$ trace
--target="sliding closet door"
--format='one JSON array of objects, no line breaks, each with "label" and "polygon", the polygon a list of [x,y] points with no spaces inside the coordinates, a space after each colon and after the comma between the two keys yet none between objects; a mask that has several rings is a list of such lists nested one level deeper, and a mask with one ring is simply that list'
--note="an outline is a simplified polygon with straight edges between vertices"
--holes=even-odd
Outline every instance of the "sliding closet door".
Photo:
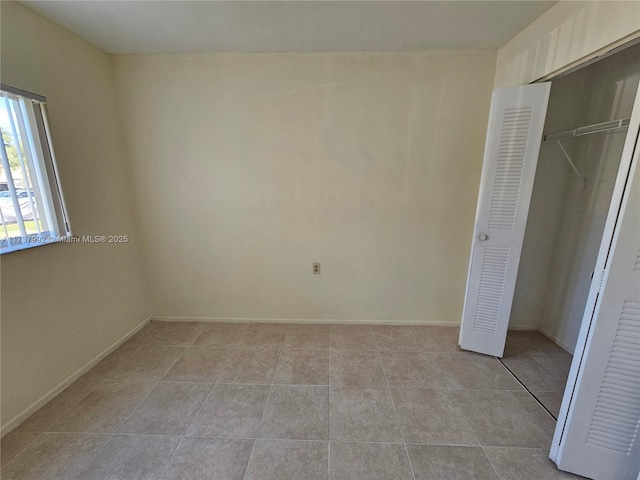
[{"label": "sliding closet door", "polygon": [[551,455],[560,469],[599,480],[636,480],[640,470],[640,216],[640,172],[638,166],[640,159],[640,90],[636,99],[596,268],[596,273],[602,281],[593,281],[555,435]]},{"label": "sliding closet door", "polygon": [[501,357],[503,353],[527,219],[551,84],[542,83],[494,90],[493,94],[486,140],[482,174],[460,336],[460,346],[464,349]]}]

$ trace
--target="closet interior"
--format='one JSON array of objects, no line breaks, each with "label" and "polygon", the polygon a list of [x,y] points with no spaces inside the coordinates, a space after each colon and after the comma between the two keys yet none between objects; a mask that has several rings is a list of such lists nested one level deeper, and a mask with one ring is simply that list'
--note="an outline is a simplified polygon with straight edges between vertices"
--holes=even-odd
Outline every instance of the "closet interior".
[{"label": "closet interior", "polygon": [[640,44],[635,44],[552,81],[551,94],[545,122],[544,135],[539,157],[511,314],[503,363],[552,415],[557,418],[589,291],[592,281],[601,281],[593,273],[602,238],[640,76]]}]

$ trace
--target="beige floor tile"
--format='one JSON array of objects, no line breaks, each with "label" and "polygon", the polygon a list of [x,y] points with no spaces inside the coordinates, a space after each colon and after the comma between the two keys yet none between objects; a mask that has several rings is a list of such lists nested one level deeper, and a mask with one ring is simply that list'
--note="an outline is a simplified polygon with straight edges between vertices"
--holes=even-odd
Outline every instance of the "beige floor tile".
[{"label": "beige floor tile", "polygon": [[263,385],[214,385],[201,409],[188,431],[187,436],[232,437],[256,438],[269,393],[270,387]]},{"label": "beige floor tile", "polygon": [[434,335],[453,336],[458,337],[459,335],[460,329],[459,325],[454,326],[452,325],[432,325],[428,324],[426,325],[414,325],[413,327],[418,335],[420,337],[424,335]]},{"label": "beige floor tile", "polygon": [[160,345],[140,345],[140,347],[133,352],[116,368],[111,373],[108,379],[113,380],[147,381],[154,380],[159,380],[168,372],[178,359],[187,349],[183,347],[176,347]]},{"label": "beige floor tile", "polygon": [[415,476],[415,480],[499,480],[497,475],[483,451],[480,447],[434,445],[407,445],[409,455]]},{"label": "beige floor tile", "polygon": [[139,350],[141,345],[127,341],[122,345],[102,360],[84,375],[85,378],[97,379],[100,380],[113,378],[113,373],[121,364],[138,350]]},{"label": "beige floor tile", "polygon": [[536,331],[509,331],[507,337],[505,352],[508,352],[510,356],[517,356],[525,354],[539,354],[556,355],[571,359],[571,354],[558,345],[553,341],[540,332]]},{"label": "beige floor tile", "polygon": [[103,381],[100,385],[73,407],[69,408],[66,413],[50,426],[48,431],[63,432],[75,432],[108,433],[115,432],[147,394],[151,391],[155,384],[151,382],[137,382]]},{"label": "beige floor tile", "polygon": [[241,349],[237,348],[230,356],[225,367],[218,377],[217,383],[271,384],[273,379],[280,354],[280,350],[252,349]]},{"label": "beige floor tile", "polygon": [[330,325],[329,332],[330,347],[334,349],[343,350],[377,350],[376,343],[370,325]]},{"label": "beige floor tile", "polygon": [[459,352],[460,350],[458,345],[459,331],[459,327],[438,326],[418,325],[413,327],[421,342],[424,350],[431,352]]},{"label": "beige floor tile", "polygon": [[250,324],[244,332],[237,345],[238,348],[252,348],[259,349],[266,348],[268,349],[281,348],[284,342],[286,336],[287,328],[287,324]]},{"label": "beige floor tile", "polygon": [[242,336],[248,325],[239,323],[212,323],[206,325],[204,329],[192,345],[193,347],[214,348],[234,348]]},{"label": "beige floor tile", "polygon": [[534,345],[537,349],[543,353],[548,354],[570,355],[565,350],[539,331],[521,331],[523,332],[518,332],[523,340],[527,341]]},{"label": "beige floor tile", "polygon": [[245,480],[328,480],[328,442],[276,440],[257,440],[251,458],[246,475]]},{"label": "beige floor tile", "polygon": [[184,438],[161,479],[166,480],[243,480],[246,471],[254,441],[241,439],[188,438]]},{"label": "beige floor tile", "polygon": [[528,355],[508,358],[504,358],[503,362],[520,381],[531,391],[540,391],[560,393],[564,392],[566,386],[568,370],[563,369],[561,363],[545,355]]},{"label": "beige floor tile", "polygon": [[78,476],[78,480],[154,480],[160,477],[174,452],[180,443],[181,437],[167,436],[119,435],[113,435],[85,470]]},{"label": "beige floor tile", "polygon": [[118,431],[120,433],[150,434],[161,435],[184,435],[195,416],[204,402],[212,385],[205,383],[189,383],[159,382],[154,388],[132,413]]},{"label": "beige floor tile", "polygon": [[166,381],[205,382],[214,382],[225,365],[232,351],[231,349],[205,348],[189,348],[178,360],[162,379]]},{"label": "beige floor tile", "polygon": [[287,334],[291,333],[296,334],[328,334],[330,325],[328,324],[297,323],[289,323],[287,330]]},{"label": "beige floor tile", "polygon": [[568,376],[573,359],[573,356],[566,352],[559,354],[546,354],[559,368],[562,371]]},{"label": "beige floor tile", "polygon": [[545,480],[570,479],[577,479],[584,478],[558,470],[554,463],[548,457],[549,453],[548,449],[495,448],[489,448],[485,447],[484,451],[498,474],[501,480],[530,480],[534,479]]},{"label": "beige floor tile", "polygon": [[523,391],[525,392],[510,392],[527,412],[535,423],[545,432],[549,435],[552,436],[555,430],[556,425],[556,421],[536,400],[529,392]]},{"label": "beige floor tile", "polygon": [[308,350],[312,349],[317,350],[327,350],[329,347],[329,335],[328,331],[325,333],[297,333],[288,331],[286,335],[283,347],[286,350],[298,350],[303,349]]},{"label": "beige floor tile", "polygon": [[284,351],[281,353],[273,383],[278,384],[323,385],[328,385],[329,381],[329,350],[293,350],[291,351]]},{"label": "beige floor tile", "polygon": [[431,358],[430,354],[423,352],[399,352],[381,351],[380,355],[387,381],[389,386],[410,387],[441,388],[445,388],[445,384],[440,377]]},{"label": "beige floor tile", "polygon": [[274,386],[271,389],[263,417],[259,437],[264,438],[288,439],[297,440],[328,440],[329,412],[329,388],[325,386]]},{"label": "beige floor tile", "polygon": [[452,395],[449,391],[441,389],[392,389],[390,389],[404,439],[408,443],[463,445],[478,445],[475,435],[470,427]]},{"label": "beige floor tile", "polygon": [[[2,439],[2,479],[71,478],[122,479],[164,479],[303,479],[328,478],[330,463],[334,480],[412,478],[407,448],[418,480],[496,479],[495,471],[501,480],[575,478],[559,472],[546,456],[556,422],[496,358],[462,351],[457,346],[458,328],[426,325],[410,326],[153,322]],[[572,357],[539,332],[509,332],[504,361],[556,416]]]},{"label": "beige floor tile", "polygon": [[100,435],[69,433],[44,433],[26,448],[1,470],[1,479],[6,480],[61,480],[74,479],[86,467],[97,452],[108,441],[109,435]]},{"label": "beige floor tile", "polygon": [[373,325],[372,330],[379,350],[409,351],[422,350],[423,346],[421,342],[416,334],[414,329],[410,326]]},{"label": "beige floor tile", "polygon": [[372,443],[331,442],[330,449],[330,457],[331,479],[341,480],[413,480],[411,468],[404,445],[400,444]]},{"label": "beige floor tile", "polygon": [[524,355],[543,354],[534,340],[530,337],[530,332],[516,331],[509,331],[507,334],[503,358],[509,358]]},{"label": "beige floor tile", "polygon": [[1,466],[5,466],[10,461],[14,458],[30,444],[40,436],[40,433],[34,432],[23,432],[15,430],[2,437],[0,445]]},{"label": "beige floor tile", "polygon": [[38,410],[16,428],[17,431],[26,431],[39,432],[46,431],[53,423],[67,412],[72,407],[85,397],[101,383],[101,379],[91,378],[85,376],[80,378]]},{"label": "beige floor tile", "polygon": [[560,410],[563,397],[564,393],[545,392],[535,391],[534,396],[543,404],[546,409],[550,411],[553,416],[557,419]]},{"label": "beige floor tile", "polygon": [[377,351],[335,350],[330,351],[330,381],[331,385],[357,386],[386,386],[387,384],[382,364],[379,355]]},{"label": "beige floor tile", "polygon": [[188,322],[176,322],[152,321],[133,336],[130,340],[131,343],[138,344],[176,346],[190,346],[206,327],[206,323]]},{"label": "beige floor tile", "polygon": [[510,392],[504,391],[474,390],[457,390],[452,393],[482,446],[504,446],[538,448],[549,448],[551,438],[533,420],[526,411]]},{"label": "beige floor tile", "polygon": [[484,389],[507,390],[522,390],[522,387],[509,371],[494,357],[468,352],[459,353],[437,353],[432,357],[437,369],[446,385],[452,389]]},{"label": "beige floor tile", "polygon": [[393,404],[388,388],[380,387],[365,388],[359,387],[330,387],[330,439],[337,441],[374,442],[402,442],[402,435],[397,421]]}]

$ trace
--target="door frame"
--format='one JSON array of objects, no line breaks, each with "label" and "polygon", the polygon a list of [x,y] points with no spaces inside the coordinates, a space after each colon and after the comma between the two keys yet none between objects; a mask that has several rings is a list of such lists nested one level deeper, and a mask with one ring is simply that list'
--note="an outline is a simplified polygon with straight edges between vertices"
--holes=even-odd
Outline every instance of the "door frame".
[{"label": "door frame", "polygon": [[613,193],[597,259],[592,282],[587,300],[570,370],[567,380],[551,446],[549,456],[554,462],[558,462],[562,454],[565,428],[573,421],[583,421],[573,416],[573,399],[576,389],[580,384],[585,373],[584,360],[593,339],[593,327],[598,315],[600,303],[600,291],[607,278],[610,254],[618,239],[620,221],[620,213],[631,176],[638,167],[640,152],[640,84],[637,89],[630,122],[627,132]]}]

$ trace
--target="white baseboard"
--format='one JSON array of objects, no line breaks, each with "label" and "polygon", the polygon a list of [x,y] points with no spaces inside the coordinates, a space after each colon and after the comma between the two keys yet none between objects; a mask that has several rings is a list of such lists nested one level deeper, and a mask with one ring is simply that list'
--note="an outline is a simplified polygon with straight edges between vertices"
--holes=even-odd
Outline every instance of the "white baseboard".
[{"label": "white baseboard", "polygon": [[539,331],[548,338],[556,344],[572,355],[573,355],[573,349],[568,347],[567,345],[560,341],[557,337],[552,334],[547,330],[541,327],[540,327]]},{"label": "white baseboard", "polygon": [[539,327],[536,325],[525,325],[523,326],[510,326],[509,325],[508,330],[517,331],[538,331]]},{"label": "white baseboard", "polygon": [[307,323],[312,324],[366,324],[389,325],[420,325],[443,326],[460,326],[460,321],[450,322],[437,321],[415,320],[381,320],[359,319],[304,319],[282,318],[245,318],[223,317],[195,317],[157,316],[155,315],[150,318],[155,321],[186,322],[196,322],[211,323],[215,322],[226,323],[292,323],[303,324]]},{"label": "white baseboard", "polygon": [[120,346],[151,321],[151,317],[148,317],[118,340],[68,377],[40,398],[31,404],[20,413],[0,427],[1,436],[3,437],[14,429],[21,423],[70,385],[108,355]]}]

